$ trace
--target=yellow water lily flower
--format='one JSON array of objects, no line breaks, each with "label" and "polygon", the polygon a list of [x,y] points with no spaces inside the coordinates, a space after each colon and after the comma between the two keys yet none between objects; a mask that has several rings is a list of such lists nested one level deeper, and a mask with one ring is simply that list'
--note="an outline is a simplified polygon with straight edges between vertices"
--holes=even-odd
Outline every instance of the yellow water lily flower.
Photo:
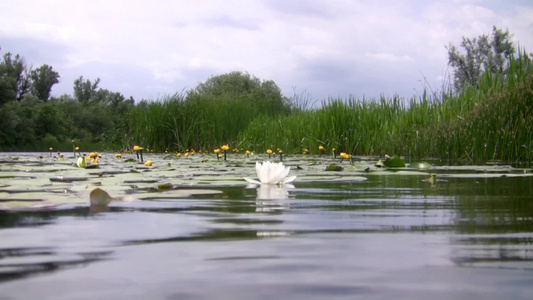
[{"label": "yellow water lily flower", "polygon": [[134,151],[139,151],[140,149],[141,148],[137,145],[136,144],[133,148]]},{"label": "yellow water lily flower", "polygon": [[152,161],[151,160],[147,160],[144,164],[146,166],[151,166],[152,165]]},{"label": "yellow water lily flower", "polygon": [[116,154],[115,155],[116,158],[121,158],[122,156],[122,154],[120,153],[118,153]]},{"label": "yellow water lily flower", "polygon": [[224,151],[228,151],[229,150],[229,146],[227,144],[222,146],[221,145],[221,149]]},{"label": "yellow water lily flower", "polygon": [[219,148],[215,149],[214,148],[214,153],[217,154],[221,151],[220,150]]},{"label": "yellow water lily flower", "polygon": [[267,148],[266,153],[270,155],[271,154],[274,152],[270,149],[268,149]]},{"label": "yellow water lily flower", "polygon": [[79,147],[77,145],[75,148],[75,151],[79,151]]},{"label": "yellow water lily flower", "polygon": [[89,155],[90,158],[93,158],[97,157],[98,153],[97,155],[97,152],[91,152]]},{"label": "yellow water lily flower", "polygon": [[320,152],[321,151],[325,150],[324,149],[324,148],[321,144],[319,147]]},{"label": "yellow water lily flower", "polygon": [[350,157],[350,155],[346,153],[342,152],[341,151],[340,155],[342,159],[349,159]]},{"label": "yellow water lily flower", "polygon": [[181,157],[181,153],[178,152],[176,155],[177,157]]}]

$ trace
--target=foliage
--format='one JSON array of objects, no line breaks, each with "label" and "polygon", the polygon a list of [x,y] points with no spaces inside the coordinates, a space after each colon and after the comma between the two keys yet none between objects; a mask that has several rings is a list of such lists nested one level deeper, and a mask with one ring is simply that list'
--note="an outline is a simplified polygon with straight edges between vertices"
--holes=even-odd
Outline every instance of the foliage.
[{"label": "foliage", "polygon": [[29,87],[29,82],[26,73],[26,65],[23,59],[17,53],[13,58],[12,53],[8,52],[3,55],[3,61],[0,62],[0,104],[15,100],[20,101],[28,91]]},{"label": "foliage", "polygon": [[448,56],[449,64],[454,70],[454,85],[456,90],[460,91],[469,86],[478,88],[480,79],[482,74],[487,71],[494,75],[499,74],[504,74],[506,70],[506,65],[510,57],[516,51],[511,40],[512,36],[507,29],[505,32],[495,26],[494,25],[491,37],[485,34],[473,39],[464,37],[460,45],[464,50],[465,54],[461,54],[455,45],[450,44],[448,48]]},{"label": "foliage", "polygon": [[31,88],[32,94],[39,98],[41,100],[45,102],[49,100],[51,90],[53,85],[59,83],[59,74],[50,66],[45,64],[40,67],[36,69],[31,71],[30,76],[32,83]]},{"label": "foliage", "polygon": [[478,88],[465,88],[461,94],[455,96],[451,93],[434,94],[424,93],[421,97],[413,98],[408,102],[397,97],[389,99],[383,98],[377,101],[350,99],[331,99],[323,103],[321,108],[305,111],[298,111],[287,116],[279,118],[260,117],[253,120],[248,127],[239,134],[238,139],[243,147],[262,153],[267,149],[280,148],[287,152],[298,153],[306,148],[315,153],[319,153],[318,147],[322,145],[327,148],[358,155],[373,155],[396,154],[411,157],[438,157],[443,159],[475,162],[490,159],[499,159],[507,161],[530,161],[533,149],[532,125],[533,97],[530,92],[533,76],[529,73],[531,61],[524,51],[519,57],[510,56],[507,78],[488,72],[483,73]]},{"label": "foliage", "polygon": [[98,84],[100,83],[100,79],[98,78],[93,82],[88,79],[84,80],[82,75],[74,81],[74,97],[80,102],[85,104],[96,99],[98,88]]},{"label": "foliage", "polygon": [[227,98],[242,98],[253,99],[253,105],[258,107],[261,112],[265,114],[276,115],[281,112],[288,113],[291,109],[289,100],[283,96],[279,87],[272,80],[262,81],[256,77],[249,74],[235,71],[229,73],[211,77],[203,83],[199,83],[197,87],[187,93],[187,100],[194,101],[206,99]]},{"label": "foliage", "polygon": [[126,144],[131,145],[139,143],[157,151],[168,149],[183,151],[190,149],[211,149],[227,143],[234,144],[238,133],[243,130],[255,119],[262,115],[273,117],[288,114],[291,110],[289,101],[283,97],[280,90],[273,81],[262,81],[252,76],[238,72],[233,72],[226,74],[212,77],[184,95],[178,94],[152,102],[143,101],[131,111],[129,119],[130,136]]},{"label": "foliage", "polygon": [[[494,28],[493,41],[489,41],[488,37],[462,41],[471,50],[462,63],[476,83],[463,85],[459,93],[454,93],[452,87],[440,92],[432,93],[427,92],[407,100],[398,97],[363,100],[353,98],[324,100],[321,107],[309,109],[305,95],[288,98],[283,96],[278,86],[271,80],[263,81],[246,73],[234,72],[212,77],[186,93],[179,93],[154,101],[127,99],[122,94],[99,88],[100,79],[92,81],[81,76],[73,84],[73,96],[65,95],[48,99],[46,92],[53,80],[43,85],[42,92],[36,90],[41,77],[58,80],[51,67],[44,65],[27,76],[27,70],[20,56],[5,54],[0,69],[0,150],[39,150],[62,146],[67,150],[72,148],[72,141],[86,149],[91,145],[129,149],[135,144],[160,152],[164,151],[209,150],[228,144],[233,148],[263,153],[268,149],[282,149],[285,154],[300,153],[305,149],[312,153],[320,154],[319,146],[324,146],[327,154],[344,152],[354,155],[400,155],[408,159],[434,157],[455,161],[472,163],[486,160],[529,161],[533,158],[533,76],[530,72],[531,58],[523,48],[517,54],[504,51],[508,34]],[[29,78],[32,88],[28,90],[24,78]]]},{"label": "foliage", "polygon": [[52,97],[48,102],[40,101],[37,97],[28,94],[20,101],[11,101],[3,104],[0,108],[0,150],[32,150],[47,149],[51,147],[57,148],[61,144],[65,150],[72,149],[72,139],[79,145],[96,144],[114,144],[117,149],[122,143],[127,132],[127,118],[129,110],[134,106],[134,99],[125,99],[121,94],[99,89],[97,93],[102,100],[88,104],[83,103],[67,95],[56,98]]}]

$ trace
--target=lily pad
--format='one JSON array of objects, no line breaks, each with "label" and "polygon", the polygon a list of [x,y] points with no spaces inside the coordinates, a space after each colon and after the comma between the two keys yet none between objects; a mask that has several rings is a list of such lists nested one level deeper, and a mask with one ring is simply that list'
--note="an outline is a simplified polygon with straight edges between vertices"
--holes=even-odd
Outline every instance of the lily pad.
[{"label": "lily pad", "polygon": [[151,200],[158,199],[173,200],[177,200],[181,198],[186,198],[190,197],[194,195],[201,195],[220,194],[224,192],[214,189],[175,189],[173,190],[164,191],[160,192],[142,193],[135,194],[135,197],[142,200]]},{"label": "lily pad", "polygon": [[409,164],[409,168],[415,168],[421,170],[427,170],[433,168],[433,165],[427,162],[414,162],[416,163],[411,163]]},{"label": "lily pad", "polygon": [[405,164],[405,163],[399,156],[395,155],[391,157],[387,157],[385,161],[384,162],[385,166],[389,168],[399,168],[407,166]]},{"label": "lily pad", "polygon": [[45,192],[29,192],[27,193],[3,194],[0,199],[0,210],[10,210],[33,209],[44,209],[53,208],[65,204],[77,204],[86,203],[86,201],[71,194]]},{"label": "lily pad", "polygon": [[99,188],[95,188],[90,194],[90,204],[96,206],[106,206],[114,199],[107,192]]},{"label": "lily pad", "polygon": [[334,164],[331,164],[327,166],[325,170],[328,171],[342,171],[345,169],[342,166]]}]

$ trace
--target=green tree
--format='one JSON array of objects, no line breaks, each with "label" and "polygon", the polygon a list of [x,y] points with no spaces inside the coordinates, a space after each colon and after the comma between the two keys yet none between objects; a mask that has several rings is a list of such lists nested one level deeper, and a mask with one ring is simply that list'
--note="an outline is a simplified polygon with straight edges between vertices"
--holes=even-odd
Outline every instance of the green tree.
[{"label": "green tree", "polygon": [[221,99],[228,98],[247,98],[256,103],[249,103],[254,106],[259,106],[263,113],[274,115],[278,113],[290,111],[291,107],[288,99],[282,95],[280,88],[272,80],[262,81],[256,77],[246,73],[236,71],[225,74],[211,77],[203,83],[199,83],[196,88],[188,92],[187,100],[202,98],[217,98]]},{"label": "green tree", "polygon": [[457,91],[461,91],[468,86],[479,88],[479,81],[483,72],[488,71],[494,74],[504,74],[510,57],[516,51],[511,40],[512,36],[508,30],[504,31],[494,26],[491,37],[485,34],[473,39],[464,37],[461,43],[461,47],[465,50],[463,54],[455,45],[451,44],[447,47],[449,64],[454,70],[454,87]]},{"label": "green tree", "polygon": [[31,70],[30,77],[32,81],[31,86],[31,90],[34,95],[44,102],[48,101],[52,87],[55,84],[59,83],[59,74],[50,66],[45,64],[35,70]]},{"label": "green tree", "polygon": [[47,134],[56,136],[59,132],[60,126],[59,128],[59,123],[58,112],[57,107],[52,104],[48,103],[46,104],[40,105],[37,111],[36,118],[36,132],[39,137],[43,137]]},{"label": "green tree", "polygon": [[97,99],[98,84],[100,83],[100,79],[98,77],[93,83],[88,79],[85,81],[81,75],[79,78],[74,81],[74,97],[80,102],[86,104]]},{"label": "green tree", "polygon": [[27,68],[25,62],[18,54],[13,57],[11,53],[8,52],[4,54],[3,59],[0,63],[0,104],[15,100],[20,101],[29,90],[30,83],[29,78],[27,75]]}]

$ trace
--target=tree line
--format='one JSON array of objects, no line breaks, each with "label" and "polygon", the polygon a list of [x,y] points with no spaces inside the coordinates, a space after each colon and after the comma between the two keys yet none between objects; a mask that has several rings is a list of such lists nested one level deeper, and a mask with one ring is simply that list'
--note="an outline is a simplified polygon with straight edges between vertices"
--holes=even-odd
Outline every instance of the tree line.
[{"label": "tree line", "polygon": [[[211,77],[190,90],[151,101],[145,98],[138,101],[99,87],[100,79],[90,80],[81,76],[73,82],[73,93],[54,97],[50,95],[51,88],[59,82],[60,76],[51,66],[45,64],[33,70],[27,67],[22,57],[8,53],[4,53],[0,66],[0,150],[39,150],[61,146],[67,149],[74,143],[101,150],[114,150],[127,149],[136,143],[161,151],[170,148],[177,151],[188,149],[207,149],[226,143],[237,145],[244,143],[239,134],[246,131],[249,125],[257,126],[258,121],[269,122],[296,115],[308,109],[298,96],[286,97],[274,81],[261,79],[244,72],[232,72]],[[516,66],[512,66],[514,56],[521,55],[527,62],[531,55],[516,49],[509,32],[493,27],[492,33],[473,38],[464,37],[459,47],[451,43],[447,46],[449,66],[453,69],[450,90],[443,93],[442,100],[485,88],[487,79],[498,78],[498,84],[504,84],[508,79],[516,80]],[[528,70],[519,74],[530,74]]]}]

